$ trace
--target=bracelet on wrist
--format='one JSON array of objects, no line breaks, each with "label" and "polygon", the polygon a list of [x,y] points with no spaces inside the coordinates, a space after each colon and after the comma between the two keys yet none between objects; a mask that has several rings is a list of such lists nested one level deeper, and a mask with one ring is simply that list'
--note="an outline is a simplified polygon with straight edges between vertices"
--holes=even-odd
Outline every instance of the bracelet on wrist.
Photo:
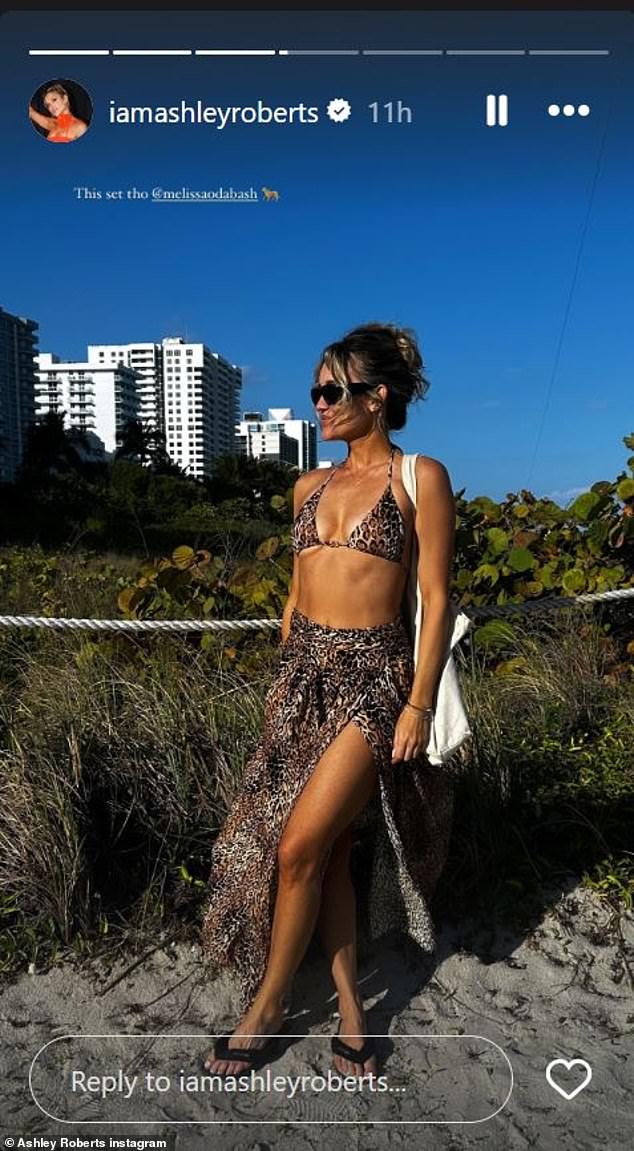
[{"label": "bracelet on wrist", "polygon": [[430,707],[422,708],[414,705],[408,700],[405,706],[406,706],[414,710],[418,713],[423,715],[424,718],[428,719],[432,719],[434,715],[434,710]]}]

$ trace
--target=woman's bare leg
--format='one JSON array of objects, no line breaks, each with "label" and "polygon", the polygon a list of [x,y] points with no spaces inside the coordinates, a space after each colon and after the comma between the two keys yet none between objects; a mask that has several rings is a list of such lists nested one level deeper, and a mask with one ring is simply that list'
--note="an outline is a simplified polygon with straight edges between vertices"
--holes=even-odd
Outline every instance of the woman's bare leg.
[{"label": "woman's bare leg", "polygon": [[[340,1038],[353,1047],[361,1048],[366,1030],[364,1009],[358,986],[357,965],[356,901],[350,868],[350,858],[353,836],[348,827],[334,844],[323,881],[321,909],[318,921],[318,927],[323,946],[330,961],[331,972],[338,995],[338,1003],[341,1020]],[[367,1060],[362,1067],[334,1054],[335,1066],[343,1075],[376,1074],[376,1057]]]},{"label": "woman's bare leg", "polygon": [[[349,722],[325,751],[299,798],[286,824],[278,850],[278,882],[267,969],[255,999],[233,1033],[233,1046],[260,1047],[264,1040],[252,1039],[254,1035],[277,1034],[283,1018],[283,997],[287,993],[315,928],[321,897],[321,867],[329,848],[370,799],[376,786],[376,769],[373,754],[359,728]],[[248,1066],[242,1061],[218,1060],[211,1051],[205,1064],[212,1072],[239,1074]]]}]

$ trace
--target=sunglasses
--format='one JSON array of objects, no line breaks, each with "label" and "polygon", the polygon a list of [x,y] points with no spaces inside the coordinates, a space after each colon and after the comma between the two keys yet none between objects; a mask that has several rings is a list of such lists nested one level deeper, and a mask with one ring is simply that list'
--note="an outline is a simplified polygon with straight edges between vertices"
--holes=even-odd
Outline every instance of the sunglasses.
[{"label": "sunglasses", "polygon": [[[311,387],[310,392],[312,402],[315,406],[322,395],[328,406],[339,402],[342,398],[344,394],[344,389],[342,385],[330,382],[323,385],[318,385]],[[348,389],[352,395],[356,395],[361,394],[371,389],[374,385],[364,382],[354,382],[348,384]]]}]

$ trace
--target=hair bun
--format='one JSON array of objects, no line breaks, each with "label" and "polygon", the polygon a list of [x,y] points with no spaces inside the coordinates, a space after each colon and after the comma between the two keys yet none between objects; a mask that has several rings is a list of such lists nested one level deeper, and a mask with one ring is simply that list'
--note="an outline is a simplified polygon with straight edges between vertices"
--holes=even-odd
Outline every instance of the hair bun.
[{"label": "hair bun", "polygon": [[415,340],[407,329],[393,329],[395,341],[398,348],[409,369],[415,372],[419,371],[422,366],[422,360]]}]

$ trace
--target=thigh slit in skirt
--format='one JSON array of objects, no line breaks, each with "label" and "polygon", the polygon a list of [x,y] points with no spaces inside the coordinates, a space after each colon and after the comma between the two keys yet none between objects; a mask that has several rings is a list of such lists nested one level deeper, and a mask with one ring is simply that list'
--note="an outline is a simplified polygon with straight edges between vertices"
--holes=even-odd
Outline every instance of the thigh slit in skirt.
[{"label": "thigh slit in skirt", "polygon": [[265,699],[262,735],[244,771],[239,790],[213,846],[211,871],[201,937],[204,952],[215,964],[232,968],[238,977],[242,1009],[249,1007],[265,974],[277,885],[277,851],[284,827],[300,794],[327,747],[351,720],[360,728],[372,750],[378,770],[378,793],[353,822],[353,829],[372,827],[372,865],[367,881],[367,934],[373,940],[390,931],[406,931],[425,953],[435,950],[435,935],[428,905],[447,856],[452,815],[453,789],[450,777],[422,757],[408,762],[391,761],[395,725],[411,689],[414,669],[410,643],[402,618],[370,628],[331,628],[311,620],[295,608],[274,681]]}]

